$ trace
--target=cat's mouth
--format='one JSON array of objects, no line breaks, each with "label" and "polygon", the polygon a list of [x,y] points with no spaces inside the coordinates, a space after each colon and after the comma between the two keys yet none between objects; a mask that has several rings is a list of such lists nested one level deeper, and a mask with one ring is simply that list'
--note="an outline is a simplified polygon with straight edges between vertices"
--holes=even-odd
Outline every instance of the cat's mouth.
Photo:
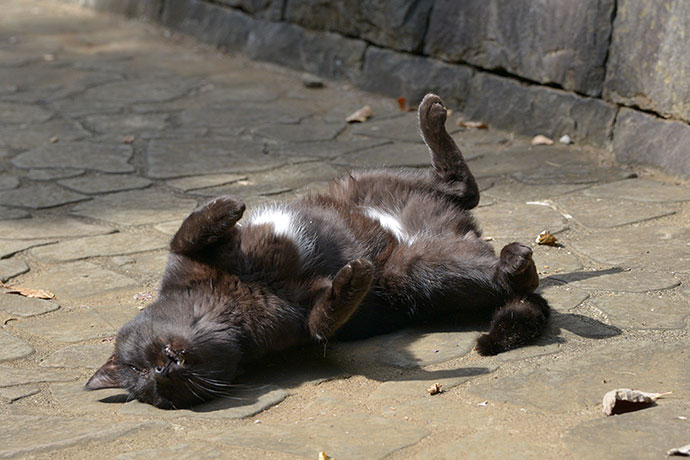
[{"label": "cat's mouth", "polygon": [[166,346],[164,350],[165,355],[168,357],[171,363],[174,362],[180,366],[184,365],[185,361],[184,356],[185,350],[178,351],[173,349],[169,346]]}]

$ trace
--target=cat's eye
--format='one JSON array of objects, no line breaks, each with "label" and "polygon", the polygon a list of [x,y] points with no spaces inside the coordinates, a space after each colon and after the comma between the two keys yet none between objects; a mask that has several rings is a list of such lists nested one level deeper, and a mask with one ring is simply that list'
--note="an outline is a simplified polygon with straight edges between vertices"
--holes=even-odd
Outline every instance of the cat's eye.
[{"label": "cat's eye", "polygon": [[134,371],[140,374],[142,374],[144,371],[133,365],[128,366]]}]

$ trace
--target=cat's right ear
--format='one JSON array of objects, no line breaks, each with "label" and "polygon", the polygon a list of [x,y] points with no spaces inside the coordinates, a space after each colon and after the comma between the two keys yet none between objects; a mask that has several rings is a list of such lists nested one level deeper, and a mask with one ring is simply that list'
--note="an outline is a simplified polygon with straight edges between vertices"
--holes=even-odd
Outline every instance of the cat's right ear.
[{"label": "cat's right ear", "polygon": [[116,354],[112,354],[104,365],[96,371],[86,384],[84,388],[86,390],[96,390],[110,388],[121,388],[123,387],[120,376],[120,366]]}]

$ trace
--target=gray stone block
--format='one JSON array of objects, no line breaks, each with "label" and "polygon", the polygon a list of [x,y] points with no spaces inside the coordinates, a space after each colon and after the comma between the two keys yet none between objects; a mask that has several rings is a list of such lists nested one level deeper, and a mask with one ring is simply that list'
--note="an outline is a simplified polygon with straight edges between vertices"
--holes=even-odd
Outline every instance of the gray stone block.
[{"label": "gray stone block", "polygon": [[161,22],[168,27],[181,31],[207,43],[233,50],[242,49],[246,44],[253,21],[251,17],[239,11],[196,0],[176,0],[166,2],[161,18]]},{"label": "gray stone block", "polygon": [[641,1],[620,0],[615,21],[604,89],[605,98],[626,105],[636,106],[662,114],[690,121],[690,86],[687,81],[690,76],[690,41],[687,36],[687,32],[690,28],[690,2],[683,0],[665,0]]},{"label": "gray stone block", "polygon": [[617,108],[599,99],[582,97],[563,91],[535,85],[525,85],[514,80],[497,76],[482,72],[477,72],[472,81],[472,87],[468,92],[469,96],[463,111],[473,119],[484,121],[494,127],[513,130],[526,135],[542,134],[557,139],[567,133],[576,143],[585,143],[601,147],[608,144]]},{"label": "gray stone block", "polygon": [[615,2],[611,0],[592,0],[563,2],[559,0],[549,0],[537,2],[522,0],[508,2],[496,0],[472,0],[460,2],[453,0],[436,0],[430,18],[428,31],[425,42],[425,53],[451,61],[469,63],[485,69],[500,69],[542,83],[554,83],[564,88],[593,96],[600,95],[605,71],[604,67],[611,31],[611,20]]},{"label": "gray stone block", "polygon": [[366,45],[363,41],[346,38],[334,33],[309,31],[289,24],[263,21],[257,21],[249,34],[246,51],[252,59],[273,62],[331,78],[340,79],[346,78],[353,79],[359,74]]},{"label": "gray stone block", "polygon": [[411,105],[418,103],[427,92],[434,92],[439,94],[447,105],[454,108],[462,106],[469,89],[473,71],[469,67],[456,65],[449,65],[436,60],[396,52],[375,47],[370,47],[366,50],[362,75],[355,83],[364,89],[394,97],[405,97]]},{"label": "gray stone block", "polygon": [[280,21],[282,18],[282,13],[284,6],[286,0],[215,0],[216,3],[238,9],[251,15],[260,18],[275,21]]},{"label": "gray stone block", "polygon": [[690,125],[680,122],[664,120],[642,112],[622,108],[614,126],[613,149],[617,160],[623,163],[644,164],[659,167],[672,174],[688,176],[690,172]]},{"label": "gray stone block", "polygon": [[417,51],[421,48],[433,0],[393,0],[382,2],[363,0],[330,1],[324,0],[289,0],[285,9],[285,20],[312,29],[333,31],[348,36],[359,37],[378,45],[404,51]]}]

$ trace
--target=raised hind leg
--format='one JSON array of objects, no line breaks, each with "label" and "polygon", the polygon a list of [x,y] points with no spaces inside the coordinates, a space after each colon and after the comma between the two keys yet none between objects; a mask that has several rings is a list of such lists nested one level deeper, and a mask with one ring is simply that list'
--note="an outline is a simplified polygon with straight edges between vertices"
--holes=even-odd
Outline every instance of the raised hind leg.
[{"label": "raised hind leg", "polygon": [[465,161],[461,152],[452,138],[448,133],[445,127],[447,111],[439,97],[433,94],[427,94],[420,105],[418,111],[419,122],[423,139],[430,152],[435,174],[441,189],[455,197],[455,201],[464,209],[471,209],[477,206],[479,199],[479,190],[476,182]]}]

